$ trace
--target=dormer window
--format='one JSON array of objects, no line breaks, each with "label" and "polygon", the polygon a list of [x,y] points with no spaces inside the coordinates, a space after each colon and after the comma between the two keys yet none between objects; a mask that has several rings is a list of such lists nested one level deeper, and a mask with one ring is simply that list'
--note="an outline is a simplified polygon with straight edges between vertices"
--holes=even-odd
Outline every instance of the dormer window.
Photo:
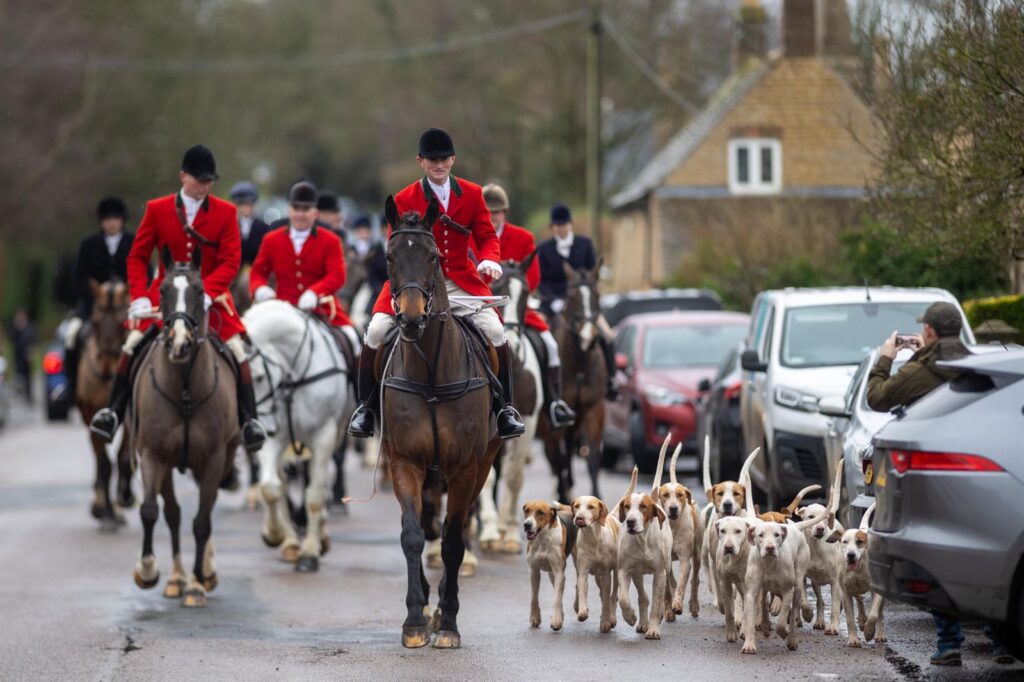
[{"label": "dormer window", "polygon": [[781,143],[779,139],[765,138],[734,138],[728,143],[728,177],[730,193],[738,195],[749,194],[771,194],[780,192],[782,187],[781,169]]}]

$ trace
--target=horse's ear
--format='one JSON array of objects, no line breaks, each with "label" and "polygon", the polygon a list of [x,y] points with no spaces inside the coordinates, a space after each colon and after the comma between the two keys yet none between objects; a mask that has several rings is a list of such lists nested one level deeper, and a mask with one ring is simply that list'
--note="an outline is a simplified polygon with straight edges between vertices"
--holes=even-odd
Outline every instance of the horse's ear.
[{"label": "horse's ear", "polygon": [[392,229],[398,224],[398,213],[397,206],[392,195],[390,195],[386,198],[385,205],[385,220]]},{"label": "horse's ear", "polygon": [[596,265],[591,271],[591,273],[595,279],[599,278],[600,272],[602,267],[604,263],[604,259],[602,255],[597,261]]},{"label": "horse's ear", "polygon": [[436,195],[432,194],[424,219],[424,223],[428,231],[431,230],[440,215],[440,207]]},{"label": "horse's ear", "polygon": [[201,263],[202,259],[202,248],[196,248],[193,252],[191,261],[193,266],[197,271],[200,270]]},{"label": "horse's ear", "polygon": [[90,277],[88,281],[91,294],[93,300],[95,301],[99,300],[102,293],[102,286],[99,282],[94,279]]},{"label": "horse's ear", "polygon": [[169,269],[172,265],[173,261],[169,247],[165,245],[161,252],[162,262],[165,269]]},{"label": "horse's ear", "polygon": [[538,251],[536,248],[521,262],[521,269],[525,272],[529,271],[532,264],[537,255]]},{"label": "horse's ear", "polygon": [[572,281],[576,275],[576,272],[568,262],[568,261],[563,260],[562,264],[565,275],[568,281]]}]

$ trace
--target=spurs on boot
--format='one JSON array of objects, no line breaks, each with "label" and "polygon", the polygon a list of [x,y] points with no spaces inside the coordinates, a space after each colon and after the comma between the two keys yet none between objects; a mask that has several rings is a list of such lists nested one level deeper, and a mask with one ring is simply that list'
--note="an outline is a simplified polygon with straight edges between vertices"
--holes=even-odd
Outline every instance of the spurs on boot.
[{"label": "spurs on boot", "polygon": [[364,344],[359,354],[357,384],[359,404],[351,416],[348,433],[355,438],[370,438],[374,435],[375,416],[371,407],[371,399],[376,383],[374,375],[374,367],[376,350]]}]

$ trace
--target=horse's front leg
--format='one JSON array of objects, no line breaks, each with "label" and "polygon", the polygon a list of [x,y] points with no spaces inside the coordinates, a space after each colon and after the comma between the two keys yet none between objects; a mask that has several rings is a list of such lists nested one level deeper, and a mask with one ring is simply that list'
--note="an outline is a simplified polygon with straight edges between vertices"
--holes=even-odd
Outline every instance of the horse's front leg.
[{"label": "horse's front leg", "polygon": [[500,545],[501,535],[499,531],[499,518],[496,506],[494,502],[494,492],[497,476],[495,470],[492,466],[483,488],[478,498],[480,529],[479,540],[481,549],[488,553],[497,551]]},{"label": "horse's front leg", "polygon": [[112,474],[112,468],[107,452],[105,443],[95,434],[90,433],[90,441],[94,454],[96,469],[96,475],[94,485],[94,495],[91,507],[91,515],[102,522],[105,526],[109,524],[113,527],[119,522],[123,523],[123,519],[118,519],[118,515],[115,511],[110,493],[110,481]]},{"label": "horse's front leg", "polygon": [[153,549],[153,530],[159,515],[159,504],[157,498],[164,477],[171,475],[164,463],[147,450],[142,455],[142,473],[144,493],[143,503],[140,507],[140,517],[143,526],[144,536],[141,556],[135,567],[134,580],[139,587],[150,590],[159,582],[159,571]]},{"label": "horse's front leg", "polygon": [[310,474],[304,494],[308,521],[305,538],[302,543],[296,569],[300,572],[316,572],[319,567],[319,557],[329,545],[326,526],[326,499],[330,459],[336,445],[337,427],[335,423],[329,421],[320,431],[314,439]]},{"label": "horse's front leg", "polygon": [[123,508],[130,508],[135,505],[136,499],[132,490],[132,480],[134,472],[134,464],[132,460],[132,452],[130,448],[128,430],[122,428],[122,437],[117,454],[118,481],[117,486],[117,504]]},{"label": "horse's front leg", "polygon": [[281,446],[277,439],[268,439],[258,453],[260,473],[260,489],[265,503],[264,518],[261,534],[264,543],[269,547],[277,547],[282,546],[281,553],[283,559],[290,562],[297,562],[299,543],[288,509],[287,493],[282,477],[280,461]]},{"label": "horse's front leg", "polygon": [[424,612],[428,597],[422,561],[422,556],[426,542],[424,532],[421,524],[423,473],[412,464],[389,453],[388,459],[395,493],[401,508],[401,544],[407,565],[407,594],[406,598],[407,614],[402,630],[402,645],[408,648],[418,648],[427,645],[430,640],[430,629]]},{"label": "horse's front leg", "polygon": [[161,493],[164,505],[164,517],[170,533],[172,552],[172,572],[165,585],[164,596],[171,599],[177,599],[183,595],[187,582],[187,578],[181,559],[180,536],[180,527],[181,509],[176,499],[173,482],[173,476],[169,474],[164,477]]},{"label": "horse's front leg", "polygon": [[[199,483],[199,504],[197,513],[193,520],[193,532],[195,543],[195,554],[193,570],[183,597],[182,605],[188,607],[202,607],[206,605],[206,596],[216,585],[216,577],[212,567],[212,544],[210,540],[212,533],[212,511],[217,498],[219,483],[223,475],[225,460],[219,455],[208,460]],[[226,458],[233,453],[225,452],[219,454]]]},{"label": "horse's front leg", "polygon": [[602,453],[602,444],[604,425],[604,409],[602,404],[586,412],[581,427],[582,444],[578,453],[587,460],[587,466],[592,488],[592,496],[599,497],[598,477],[601,465]]},{"label": "horse's front leg", "polygon": [[499,530],[503,537],[502,552],[518,555],[522,550],[518,521],[519,499],[524,480],[524,472],[532,441],[523,437],[515,440],[507,447],[501,475],[504,490],[500,501]]},{"label": "horse's front leg", "polygon": [[440,626],[434,644],[434,648],[460,648],[461,639],[457,626],[457,616],[459,608],[459,571],[465,556],[465,544],[463,535],[474,493],[470,487],[471,483],[466,475],[450,480],[448,493],[446,515],[442,533],[442,558],[444,565],[444,575],[439,594]]}]

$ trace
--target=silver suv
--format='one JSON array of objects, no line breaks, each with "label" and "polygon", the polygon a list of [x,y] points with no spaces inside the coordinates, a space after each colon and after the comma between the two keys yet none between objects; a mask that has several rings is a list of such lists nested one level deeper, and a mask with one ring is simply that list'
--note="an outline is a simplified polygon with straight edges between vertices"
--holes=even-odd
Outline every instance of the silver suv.
[{"label": "silver suv", "polygon": [[[819,413],[818,404],[822,397],[844,394],[854,371],[866,353],[880,345],[891,332],[915,333],[921,331],[916,319],[933,301],[947,301],[960,307],[952,293],[936,288],[853,287],[808,289],[791,288],[761,292],[755,300],[745,349],[740,360],[745,373],[739,403],[745,451],[761,446],[763,456],[756,459],[750,475],[771,508],[778,508],[805,486],[817,483],[827,490],[836,464],[827,460],[824,440],[829,428],[829,418]],[[973,344],[975,340],[964,316],[963,342]]]}]

